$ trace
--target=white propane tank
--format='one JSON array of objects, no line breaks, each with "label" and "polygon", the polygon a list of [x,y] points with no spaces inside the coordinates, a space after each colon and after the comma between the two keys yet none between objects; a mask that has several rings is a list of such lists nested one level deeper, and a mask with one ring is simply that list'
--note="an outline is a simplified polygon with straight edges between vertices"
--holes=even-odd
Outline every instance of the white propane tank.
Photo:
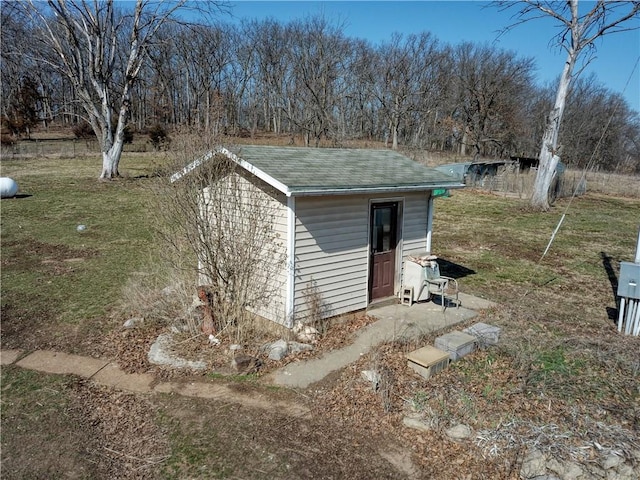
[{"label": "white propane tank", "polygon": [[0,198],[9,198],[13,197],[17,194],[18,190],[18,184],[12,179],[8,177],[0,177]]}]

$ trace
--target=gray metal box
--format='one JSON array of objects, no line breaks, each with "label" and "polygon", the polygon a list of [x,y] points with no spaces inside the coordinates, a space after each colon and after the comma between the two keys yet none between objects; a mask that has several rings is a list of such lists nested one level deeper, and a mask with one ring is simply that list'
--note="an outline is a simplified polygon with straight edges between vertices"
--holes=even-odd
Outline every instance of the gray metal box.
[{"label": "gray metal box", "polygon": [[477,340],[479,346],[495,345],[498,343],[501,331],[500,327],[493,326],[482,322],[479,322],[463,330],[464,332],[474,336]]},{"label": "gray metal box", "polygon": [[456,361],[474,351],[477,346],[477,339],[472,335],[458,331],[454,331],[436,338],[434,343],[435,347],[441,350],[449,352],[452,361]]},{"label": "gray metal box", "polygon": [[629,262],[620,262],[620,275],[618,285],[618,290],[617,292],[618,296],[633,299],[640,299],[640,264]]}]

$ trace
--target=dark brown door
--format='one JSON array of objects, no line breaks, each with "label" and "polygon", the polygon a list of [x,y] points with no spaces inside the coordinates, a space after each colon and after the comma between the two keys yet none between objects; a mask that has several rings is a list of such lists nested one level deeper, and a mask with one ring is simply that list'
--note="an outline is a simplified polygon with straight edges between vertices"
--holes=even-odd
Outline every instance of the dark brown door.
[{"label": "dark brown door", "polygon": [[372,204],[371,209],[371,264],[369,284],[370,301],[394,295],[397,234],[397,220],[398,204],[393,202],[388,204]]}]

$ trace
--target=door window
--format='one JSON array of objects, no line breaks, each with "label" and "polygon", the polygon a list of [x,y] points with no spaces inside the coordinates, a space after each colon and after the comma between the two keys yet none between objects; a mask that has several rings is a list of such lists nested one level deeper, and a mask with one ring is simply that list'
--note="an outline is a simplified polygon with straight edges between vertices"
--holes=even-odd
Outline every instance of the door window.
[{"label": "door window", "polygon": [[373,253],[380,253],[387,252],[395,248],[395,206],[379,206],[373,205],[372,234],[372,249]]}]

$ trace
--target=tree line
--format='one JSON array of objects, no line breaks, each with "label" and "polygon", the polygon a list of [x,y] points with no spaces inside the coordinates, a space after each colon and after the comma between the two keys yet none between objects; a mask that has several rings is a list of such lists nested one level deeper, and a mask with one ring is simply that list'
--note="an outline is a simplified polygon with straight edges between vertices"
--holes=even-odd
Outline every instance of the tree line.
[{"label": "tree line", "polygon": [[[228,23],[217,21],[204,24],[182,21],[162,23],[146,46],[135,80],[128,91],[128,123],[141,133],[160,126],[169,130],[178,128],[211,134],[249,136],[264,132],[289,136],[292,143],[341,145],[353,140],[382,142],[390,148],[419,149],[454,153],[468,157],[507,157],[511,155],[537,157],[547,115],[554,105],[555,85],[537,85],[535,60],[492,45],[463,42],[457,45],[444,44],[428,32],[417,34],[397,34],[378,44],[346,36],[342,24],[318,15],[285,23],[269,19]],[[89,119],[82,107],[82,90],[61,71],[49,44],[42,42],[42,27],[19,8],[2,7],[1,88],[3,132],[23,134],[31,127],[58,124],[71,127]],[[569,165],[627,172],[640,172],[640,118],[619,93],[606,89],[595,76],[580,77],[572,85],[560,133],[560,158]],[[108,54],[112,56],[113,92],[104,96],[117,119],[122,85],[128,81],[126,47],[130,39],[116,34]],[[110,22],[126,21],[115,9]]]}]

